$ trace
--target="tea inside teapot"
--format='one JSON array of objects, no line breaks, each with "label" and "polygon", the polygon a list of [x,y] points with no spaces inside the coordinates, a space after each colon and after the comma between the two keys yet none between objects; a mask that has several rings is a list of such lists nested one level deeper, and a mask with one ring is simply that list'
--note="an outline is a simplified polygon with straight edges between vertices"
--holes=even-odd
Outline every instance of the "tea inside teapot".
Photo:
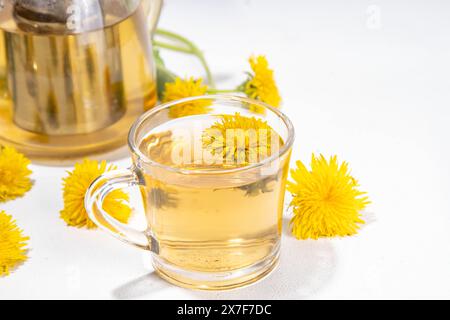
[{"label": "tea inside teapot", "polygon": [[53,136],[91,133],[105,128],[113,124],[123,117],[130,105],[139,105],[143,112],[155,104],[155,73],[152,54],[151,38],[145,1],[135,0],[52,0],[48,1],[36,0],[18,0],[6,3],[0,14],[0,27],[3,31],[7,65],[6,74],[13,107],[13,120],[18,127],[31,132]]}]

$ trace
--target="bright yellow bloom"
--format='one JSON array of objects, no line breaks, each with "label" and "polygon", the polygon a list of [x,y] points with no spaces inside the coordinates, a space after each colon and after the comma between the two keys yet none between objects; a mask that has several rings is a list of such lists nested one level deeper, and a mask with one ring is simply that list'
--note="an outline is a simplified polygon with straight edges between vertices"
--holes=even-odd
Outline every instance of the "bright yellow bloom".
[{"label": "bright yellow bloom", "polygon": [[2,276],[9,275],[10,271],[16,267],[27,259],[26,253],[27,249],[25,248],[28,237],[23,236],[22,231],[17,226],[15,221],[7,214],[3,210],[0,213],[0,277]]},{"label": "bright yellow bloom", "polygon": [[[89,218],[84,205],[84,199],[87,189],[95,179],[105,172],[116,169],[113,165],[108,166],[105,160],[101,162],[86,159],[81,163],[77,163],[73,171],[68,173],[69,175],[63,179],[63,190],[64,208],[60,213],[61,218],[70,226],[77,227],[86,227],[90,229],[97,227]],[[128,204],[129,198],[128,194],[120,190],[114,190],[106,197],[103,203],[103,209],[119,221],[125,223],[128,221],[132,211]]]},{"label": "bright yellow bloom", "polygon": [[0,202],[11,200],[24,195],[28,191],[32,188],[32,183],[29,176],[30,176],[32,172],[28,167],[31,161],[22,154],[16,151],[14,148],[6,146],[0,146]]},{"label": "bright yellow bloom", "polygon": [[[244,91],[247,96],[253,99],[256,99],[266,103],[274,107],[280,107],[281,99],[274,77],[274,72],[269,67],[268,62],[265,56],[258,56],[256,57],[252,57],[248,60],[254,73],[250,75],[249,80],[244,85]],[[253,111],[261,113],[263,111],[254,106],[253,107]]]},{"label": "bright yellow bloom", "polygon": [[293,181],[288,183],[288,189],[293,195],[292,203],[294,214],[291,224],[293,228],[293,234],[299,239],[317,239],[323,237],[348,236],[356,234],[360,224],[364,223],[359,213],[370,203],[364,192],[357,190],[358,183],[349,173],[348,164],[344,162],[339,166],[336,155],[328,161],[322,156],[317,157],[313,154],[311,164],[311,172],[306,168],[302,162],[297,161],[297,168],[291,170]]},{"label": "bright yellow bloom", "polygon": [[247,165],[255,162],[272,154],[272,140],[274,136],[279,139],[279,147],[282,143],[281,139],[277,134],[268,124],[266,121],[252,117],[245,117],[237,113],[234,115],[222,115],[220,120],[204,131],[203,136],[203,147],[214,155],[219,155],[229,164]]},{"label": "bright yellow bloom", "polygon": [[[164,103],[185,98],[205,95],[207,93],[208,87],[202,83],[202,78],[196,80],[192,77],[184,80],[176,77],[175,82],[167,83],[165,85],[165,90],[162,101]],[[169,113],[172,118],[177,118],[186,116],[204,114],[210,111],[211,101],[203,100],[204,101],[189,102],[171,107]]]}]

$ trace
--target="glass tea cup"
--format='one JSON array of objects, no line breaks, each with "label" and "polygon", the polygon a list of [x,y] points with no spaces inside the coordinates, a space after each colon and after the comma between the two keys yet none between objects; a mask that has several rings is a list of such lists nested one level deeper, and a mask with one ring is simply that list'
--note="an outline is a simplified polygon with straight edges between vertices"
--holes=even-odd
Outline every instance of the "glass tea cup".
[{"label": "glass tea cup", "polygon": [[[294,135],[292,123],[283,113],[261,102],[242,97],[223,95],[212,95],[185,99],[168,103],[151,110],[138,119],[130,130],[128,142],[134,164],[130,169],[108,172],[98,178],[90,187],[86,194],[85,205],[90,218],[102,229],[125,242],[152,252],[152,260],[154,268],[160,276],[170,282],[183,287],[208,290],[220,290],[236,288],[252,283],[268,275],[276,266],[279,258],[285,190]],[[145,230],[139,230],[119,222],[103,210],[102,202],[113,190],[139,186],[147,223]]]}]

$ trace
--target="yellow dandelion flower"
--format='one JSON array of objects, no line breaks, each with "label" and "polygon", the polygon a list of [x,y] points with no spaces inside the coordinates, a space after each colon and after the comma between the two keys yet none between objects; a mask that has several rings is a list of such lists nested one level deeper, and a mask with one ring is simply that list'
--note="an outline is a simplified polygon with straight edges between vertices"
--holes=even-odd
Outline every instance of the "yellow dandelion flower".
[{"label": "yellow dandelion flower", "polygon": [[292,204],[294,215],[291,224],[293,228],[292,233],[299,239],[317,239],[323,237],[348,236],[356,234],[360,224],[364,223],[359,213],[370,203],[364,192],[359,191],[357,181],[350,175],[348,165],[345,161],[340,166],[335,155],[328,161],[323,156],[317,157],[313,154],[311,164],[311,172],[306,168],[302,162],[297,161],[297,168],[290,171],[294,181],[288,182],[288,190],[293,196]]},{"label": "yellow dandelion flower", "polygon": [[22,154],[16,151],[14,148],[6,146],[0,146],[0,202],[14,199],[22,196],[31,189],[32,185],[30,176],[32,172],[28,167],[31,161]]},{"label": "yellow dandelion flower", "polygon": [[16,267],[27,259],[26,250],[27,241],[30,237],[25,237],[14,221],[11,216],[2,211],[0,213],[0,277],[2,276],[9,275],[10,271]]},{"label": "yellow dandelion flower", "polygon": [[[243,90],[248,97],[262,101],[274,107],[280,107],[281,99],[274,77],[274,72],[269,67],[268,62],[265,56],[258,56],[256,57],[252,57],[248,60],[254,73],[249,73],[249,79],[243,84]],[[253,106],[254,111],[260,113],[264,111],[258,109],[260,108]]]},{"label": "yellow dandelion flower", "polygon": [[237,113],[233,115],[223,115],[219,117],[222,119],[203,131],[203,147],[214,155],[218,155],[228,163],[232,164],[247,165],[263,158],[271,155],[273,146],[272,142],[274,137],[278,137],[280,145],[282,143],[281,139],[274,130],[270,127],[266,121],[252,117],[246,117]]},{"label": "yellow dandelion flower", "polygon": [[[207,93],[208,87],[202,83],[203,81],[201,78],[197,80],[191,77],[191,78],[183,80],[177,77],[174,82],[166,83],[164,92],[162,102],[168,102],[185,98],[205,95]],[[202,101],[190,102],[174,106],[170,109],[169,114],[172,118],[175,118],[193,115],[204,114],[210,111],[211,102],[207,100]]]},{"label": "yellow dandelion flower", "polygon": [[[105,160],[101,162],[85,159],[82,163],[77,163],[73,171],[68,173],[68,176],[63,179],[63,190],[64,208],[60,212],[60,216],[69,226],[78,227],[86,227],[90,229],[97,227],[89,218],[84,206],[84,199],[87,189],[95,179],[105,172],[116,169],[113,165],[108,166]],[[103,209],[110,214],[120,222],[127,223],[132,211],[128,204],[129,198],[128,194],[120,190],[114,190],[106,197],[103,203]]]}]

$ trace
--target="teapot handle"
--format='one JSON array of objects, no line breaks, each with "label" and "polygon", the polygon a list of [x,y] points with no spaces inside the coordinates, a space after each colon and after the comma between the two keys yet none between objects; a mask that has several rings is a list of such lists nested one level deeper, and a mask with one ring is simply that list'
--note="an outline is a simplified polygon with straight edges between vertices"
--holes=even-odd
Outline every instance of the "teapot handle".
[{"label": "teapot handle", "polygon": [[159,20],[160,15],[163,4],[163,0],[146,0],[149,1],[148,9],[149,15],[149,26],[151,33],[152,31],[153,34],[156,29],[157,24]]}]

